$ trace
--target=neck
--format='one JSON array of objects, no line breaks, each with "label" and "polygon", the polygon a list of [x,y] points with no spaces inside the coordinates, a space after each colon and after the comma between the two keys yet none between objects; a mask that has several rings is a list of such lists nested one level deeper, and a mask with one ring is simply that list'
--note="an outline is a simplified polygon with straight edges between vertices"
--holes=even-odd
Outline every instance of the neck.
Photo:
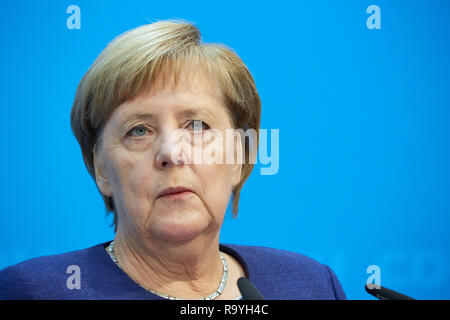
[{"label": "neck", "polygon": [[134,280],[146,288],[163,294],[186,299],[199,299],[207,296],[216,290],[222,277],[223,267],[219,254],[219,234],[212,236],[201,235],[195,239],[185,242],[170,243],[166,241],[162,242],[155,239],[143,239],[130,236],[119,229],[114,240],[115,254],[122,269]]}]

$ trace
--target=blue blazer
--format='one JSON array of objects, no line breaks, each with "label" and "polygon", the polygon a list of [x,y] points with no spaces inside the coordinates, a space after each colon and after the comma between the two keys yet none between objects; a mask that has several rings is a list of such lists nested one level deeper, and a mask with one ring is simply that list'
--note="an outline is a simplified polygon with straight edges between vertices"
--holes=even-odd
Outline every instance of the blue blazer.
[{"label": "blue blazer", "polygon": [[[6,268],[0,271],[0,299],[136,299],[157,300],[162,298],[149,292],[137,284],[112,261],[105,249],[109,241],[86,249],[55,255],[34,258]],[[235,245],[220,245],[220,250],[235,257],[243,266],[249,279],[262,294],[265,299],[290,299],[294,300],[303,299],[346,299],[345,295],[341,285],[333,271],[328,267],[312,259],[300,254],[282,250],[263,247]],[[72,276],[75,267],[79,272],[79,287],[73,285]]]}]

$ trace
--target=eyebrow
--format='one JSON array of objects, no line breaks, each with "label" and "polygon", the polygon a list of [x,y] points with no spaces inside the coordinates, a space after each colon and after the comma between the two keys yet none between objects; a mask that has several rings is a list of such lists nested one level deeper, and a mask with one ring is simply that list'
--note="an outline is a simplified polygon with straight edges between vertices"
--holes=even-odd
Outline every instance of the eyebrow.
[{"label": "eyebrow", "polygon": [[179,116],[182,117],[186,118],[190,117],[201,116],[208,118],[211,120],[215,119],[216,117],[214,114],[205,107],[203,106],[199,106],[201,107],[193,107],[187,108],[179,113]]},{"label": "eyebrow", "polygon": [[[201,117],[205,117],[211,121],[212,120],[216,119],[216,116],[204,106],[198,106],[194,107],[187,107],[181,111],[176,114],[177,118],[186,118],[199,116]],[[157,116],[151,113],[147,112],[138,111],[136,112],[131,112],[123,116],[119,119],[119,123],[126,124],[134,120],[153,120],[157,118]]]}]

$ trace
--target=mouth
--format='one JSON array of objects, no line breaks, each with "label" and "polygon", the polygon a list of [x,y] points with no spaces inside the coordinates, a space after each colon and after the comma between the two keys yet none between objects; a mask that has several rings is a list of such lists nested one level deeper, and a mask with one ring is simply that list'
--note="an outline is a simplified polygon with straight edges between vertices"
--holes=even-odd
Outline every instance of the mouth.
[{"label": "mouth", "polygon": [[160,193],[159,193],[157,198],[162,198],[176,200],[180,200],[185,198],[195,193],[191,190],[185,187],[171,187],[164,190]]}]

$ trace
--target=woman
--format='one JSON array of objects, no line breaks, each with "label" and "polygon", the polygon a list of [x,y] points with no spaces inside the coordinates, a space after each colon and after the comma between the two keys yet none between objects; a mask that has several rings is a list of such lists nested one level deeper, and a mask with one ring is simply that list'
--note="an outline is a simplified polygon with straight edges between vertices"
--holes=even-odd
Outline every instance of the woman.
[{"label": "woman", "polygon": [[[103,197],[107,210],[113,212],[116,235],[113,241],[75,252],[32,259],[0,271],[0,298],[7,299],[238,299],[242,297],[236,281],[243,276],[249,278],[266,299],[344,299],[345,295],[335,275],[328,267],[296,253],[266,248],[219,244],[219,234],[229,200],[233,194],[233,214],[237,215],[239,194],[253,167],[242,133],[249,128],[259,131],[261,104],[252,76],[238,56],[225,46],[201,43],[199,30],[191,24],[173,21],[160,21],[131,30],[114,39],[98,57],[79,84],[71,115],[72,129],[80,145],[86,166]],[[229,129],[235,129],[233,139],[224,138]],[[207,154],[215,161],[204,161]]]}]

